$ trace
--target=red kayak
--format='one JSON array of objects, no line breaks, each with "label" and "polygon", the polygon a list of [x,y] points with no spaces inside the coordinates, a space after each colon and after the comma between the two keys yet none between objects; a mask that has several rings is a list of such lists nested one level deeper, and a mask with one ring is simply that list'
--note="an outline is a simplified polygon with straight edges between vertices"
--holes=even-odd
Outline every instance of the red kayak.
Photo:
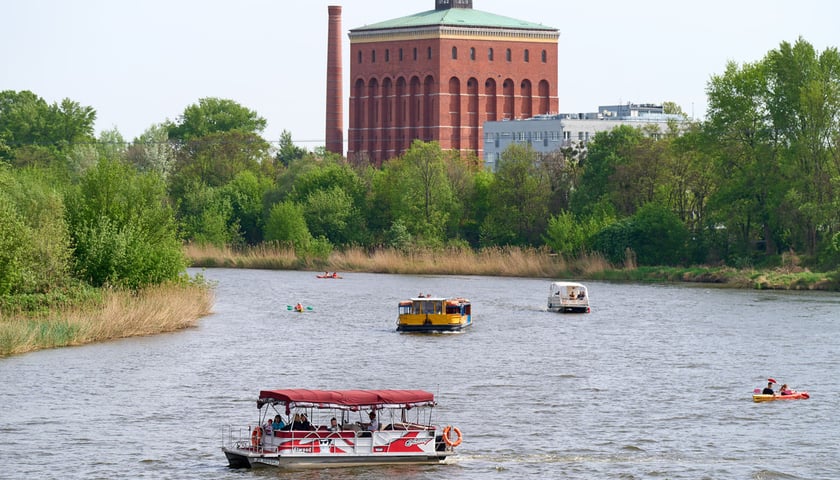
[{"label": "red kayak", "polygon": [[315,276],[317,277],[315,278],[326,279],[339,279],[343,278],[339,275],[335,274],[328,274],[326,275],[320,274]]},{"label": "red kayak", "polygon": [[762,402],[780,400],[802,400],[811,398],[808,392],[802,392],[792,391],[788,394],[783,395],[776,393],[778,394],[769,394],[753,393],[753,402]]}]

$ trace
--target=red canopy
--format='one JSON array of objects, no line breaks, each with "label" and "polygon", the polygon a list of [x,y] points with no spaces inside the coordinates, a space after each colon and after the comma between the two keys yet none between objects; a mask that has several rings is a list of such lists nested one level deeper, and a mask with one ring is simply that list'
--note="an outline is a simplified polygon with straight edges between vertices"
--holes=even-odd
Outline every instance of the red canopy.
[{"label": "red canopy", "polygon": [[410,408],[416,406],[431,406],[435,405],[433,393],[421,390],[318,390],[296,389],[286,389],[282,390],[261,390],[258,402],[258,408],[267,403],[280,403],[292,407],[337,408],[355,410],[362,408]]}]

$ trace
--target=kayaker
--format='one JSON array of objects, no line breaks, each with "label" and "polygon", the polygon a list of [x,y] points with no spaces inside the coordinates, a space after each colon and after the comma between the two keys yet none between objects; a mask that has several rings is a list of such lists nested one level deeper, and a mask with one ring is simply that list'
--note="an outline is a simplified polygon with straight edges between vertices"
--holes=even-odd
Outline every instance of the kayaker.
[{"label": "kayaker", "polygon": [[772,395],[775,394],[775,393],[772,387],[773,387],[773,382],[768,382],[768,386],[763,389],[762,394],[768,395]]},{"label": "kayaker", "polygon": [[779,395],[790,395],[792,392],[788,389],[788,385],[787,384],[783,384],[780,389],[779,393],[781,394]]}]

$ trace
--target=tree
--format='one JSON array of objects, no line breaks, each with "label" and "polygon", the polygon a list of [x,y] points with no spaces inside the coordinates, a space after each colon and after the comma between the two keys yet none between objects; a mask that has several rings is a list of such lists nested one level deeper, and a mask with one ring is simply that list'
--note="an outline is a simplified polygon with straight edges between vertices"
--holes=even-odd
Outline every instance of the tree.
[{"label": "tree", "polygon": [[[589,214],[591,209],[605,199],[611,202],[616,200],[611,194],[617,190],[614,182],[621,179],[621,176],[614,176],[619,167],[628,163],[625,153],[633,146],[639,143],[643,139],[642,131],[625,125],[621,125],[608,132],[598,132],[589,145],[579,183],[570,198],[570,210],[576,214]],[[615,205],[616,210],[620,209]]]},{"label": "tree", "polygon": [[537,165],[537,157],[533,149],[527,145],[512,144],[502,153],[495,176],[494,188],[490,193],[490,210],[482,225],[482,245],[538,245],[545,230],[548,218],[548,201],[551,195],[550,184],[545,171]]},{"label": "tree", "polygon": [[165,186],[159,175],[148,173],[139,173],[123,162],[103,159],[83,176],[80,183],[68,196],[67,204],[68,218],[74,246],[75,269],[77,276],[96,286],[111,285],[135,289],[177,279],[187,266],[176,231],[173,212],[167,205]]},{"label": "tree", "polygon": [[137,138],[130,145],[126,153],[126,160],[142,172],[157,172],[166,180],[174,167],[176,152],[168,137],[168,130],[163,124],[155,124],[147,129]]},{"label": "tree", "polygon": [[95,110],[65,98],[61,103],[48,104],[40,97],[29,91],[18,92],[7,90],[0,93],[0,159],[20,165],[47,164],[61,158],[60,154],[66,152],[68,148],[78,144],[93,142],[93,128],[96,117]]},{"label": "tree", "polygon": [[384,165],[382,175],[375,184],[376,194],[390,210],[391,217],[382,221],[389,226],[397,219],[405,226],[417,242],[433,245],[441,245],[445,239],[446,226],[452,212],[453,204],[452,191],[447,174],[444,153],[436,142],[425,143],[417,139],[402,157],[389,161]]},{"label": "tree", "polygon": [[292,161],[300,159],[306,155],[307,150],[293,144],[291,132],[284,130],[281,133],[276,156],[277,161],[282,164],[288,166]]},{"label": "tree", "polygon": [[217,133],[236,131],[247,134],[259,134],[265,129],[266,120],[255,112],[231,100],[210,97],[200,99],[198,104],[193,104],[187,107],[177,123],[167,122],[168,138],[185,142]]},{"label": "tree", "polygon": [[293,247],[298,251],[304,251],[308,250],[313,239],[307,226],[302,207],[290,201],[285,201],[276,204],[271,208],[267,222],[265,236],[267,241],[274,242]]}]

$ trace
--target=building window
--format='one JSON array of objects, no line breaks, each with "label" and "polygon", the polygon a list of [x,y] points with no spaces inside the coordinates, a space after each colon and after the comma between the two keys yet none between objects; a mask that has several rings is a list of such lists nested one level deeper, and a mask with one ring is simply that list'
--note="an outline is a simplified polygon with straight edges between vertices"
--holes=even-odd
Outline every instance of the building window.
[{"label": "building window", "polygon": [[418,51],[416,47],[413,50],[413,60],[416,61],[418,60]]},{"label": "building window", "polygon": [[428,47],[427,50],[427,59],[431,60],[432,58],[432,47]]},{"label": "building window", "polygon": [[530,59],[529,56],[529,51],[527,48],[524,52],[524,60],[527,64],[528,63]]},{"label": "building window", "polygon": [[493,61],[494,59],[494,52],[493,48],[489,48],[488,53],[488,57],[489,61]]},{"label": "building window", "polygon": [[358,50],[358,63],[361,64],[363,59],[362,53],[361,49],[359,52]]},{"label": "building window", "polygon": [[403,50],[401,47],[399,50],[399,61],[402,62],[403,60]]},{"label": "building window", "polygon": [[470,50],[470,60],[475,60],[475,57],[476,53],[475,48],[471,47]]},{"label": "building window", "polygon": [[453,60],[457,60],[457,47],[452,47],[452,58]]},{"label": "building window", "polygon": [[512,57],[512,53],[510,48],[506,49],[506,54],[505,54],[507,63],[508,62],[511,62]]},{"label": "building window", "polygon": [[542,63],[546,63],[547,61],[547,54],[546,50],[542,50],[541,55],[541,59]]},{"label": "building window", "polygon": [[372,63],[375,63],[376,61],[376,50],[372,50],[371,55],[371,59]]},{"label": "building window", "polygon": [[385,61],[387,64],[390,60],[390,51],[391,50],[387,49],[385,51]]}]

